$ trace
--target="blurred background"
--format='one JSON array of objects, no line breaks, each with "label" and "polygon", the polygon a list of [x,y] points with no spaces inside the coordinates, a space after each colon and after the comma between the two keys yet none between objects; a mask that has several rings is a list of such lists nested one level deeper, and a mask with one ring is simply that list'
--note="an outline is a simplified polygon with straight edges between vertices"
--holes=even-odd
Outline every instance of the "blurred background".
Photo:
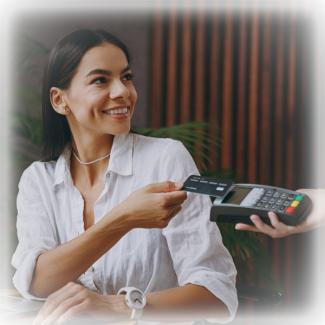
[{"label": "blurred background", "polygon": [[[132,127],[141,133],[154,136],[169,136],[183,141],[195,159],[202,174],[242,182],[265,184],[286,187],[292,189],[312,187],[314,183],[311,171],[314,146],[312,137],[313,99],[311,59],[313,44],[312,22],[309,16],[298,10],[278,11],[256,9],[248,10],[229,7],[218,10],[179,8],[171,5],[166,9],[156,8],[142,13],[99,11],[50,11],[34,10],[16,15],[13,23],[12,38],[13,105],[10,109],[10,145],[11,159],[10,221],[11,255],[16,246],[15,203],[18,182],[22,172],[32,161],[39,159],[41,139],[41,94],[43,70],[50,50],[55,42],[71,31],[81,28],[104,29],[116,35],[126,43],[131,53],[131,64],[139,97]],[[233,256],[238,272],[238,289],[240,300],[240,312],[277,311],[304,310],[311,302],[312,279],[308,277],[313,260],[313,232],[275,240],[253,233],[235,232],[232,226],[219,224],[225,244]]]}]

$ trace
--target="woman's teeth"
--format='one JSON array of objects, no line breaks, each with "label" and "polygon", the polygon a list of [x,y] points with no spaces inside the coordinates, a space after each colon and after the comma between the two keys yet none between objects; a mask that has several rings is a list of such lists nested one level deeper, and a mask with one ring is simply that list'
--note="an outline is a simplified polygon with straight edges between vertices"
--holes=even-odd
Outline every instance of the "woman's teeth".
[{"label": "woman's teeth", "polygon": [[114,109],[106,111],[104,111],[105,114],[110,115],[122,114],[126,114],[128,112],[128,108],[121,108],[117,109]]}]

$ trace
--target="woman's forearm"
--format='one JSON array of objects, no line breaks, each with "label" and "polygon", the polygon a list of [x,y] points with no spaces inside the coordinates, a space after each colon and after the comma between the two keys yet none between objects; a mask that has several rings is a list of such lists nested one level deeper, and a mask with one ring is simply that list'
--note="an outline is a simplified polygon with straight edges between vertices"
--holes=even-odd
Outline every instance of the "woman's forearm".
[{"label": "woman's forearm", "polygon": [[186,319],[190,320],[212,318],[220,321],[228,318],[229,314],[228,310],[224,303],[213,295],[211,292],[204,287],[192,284],[189,284],[184,286],[147,294],[147,304],[144,310],[144,319],[174,320],[178,318],[183,321]]},{"label": "woman's forearm", "polygon": [[118,205],[101,220],[78,237],[50,251],[44,253],[39,256],[37,260],[31,285],[30,292],[38,297],[45,297],[62,287],[70,281],[74,281],[117,242],[129,231],[134,228],[161,228],[166,227],[170,219],[174,217],[181,209],[181,204],[186,200],[186,193],[182,191],[178,191],[182,186],[172,182],[166,181],[166,182],[151,184],[134,192],[124,201]]},{"label": "woman's forearm", "polygon": [[34,271],[33,279],[30,288],[30,292],[35,296],[44,298],[69,282],[74,281],[83,273],[106,252],[116,244],[131,228],[122,221],[122,216],[113,210],[105,217],[96,224],[88,229],[81,235],[74,239],[50,251],[45,252],[38,257]]}]

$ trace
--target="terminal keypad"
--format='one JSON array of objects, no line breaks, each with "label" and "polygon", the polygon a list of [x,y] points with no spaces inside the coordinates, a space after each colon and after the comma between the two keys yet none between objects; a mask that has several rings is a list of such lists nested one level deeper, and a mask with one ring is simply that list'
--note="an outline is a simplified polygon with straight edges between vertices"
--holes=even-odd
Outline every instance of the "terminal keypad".
[{"label": "terminal keypad", "polygon": [[304,197],[304,196],[299,194],[297,195],[288,193],[274,189],[268,189],[260,199],[256,202],[254,206],[258,208],[266,209],[270,211],[274,211],[276,213],[280,213],[293,214],[295,210],[301,203]]}]

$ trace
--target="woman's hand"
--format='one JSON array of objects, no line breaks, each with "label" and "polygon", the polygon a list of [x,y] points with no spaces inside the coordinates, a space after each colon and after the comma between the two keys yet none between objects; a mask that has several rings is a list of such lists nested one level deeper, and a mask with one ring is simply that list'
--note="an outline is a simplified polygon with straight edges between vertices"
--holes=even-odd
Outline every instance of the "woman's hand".
[{"label": "woman's hand", "polygon": [[186,192],[180,190],[183,185],[168,181],[160,183],[152,184],[138,190],[131,194],[128,198],[112,210],[123,216],[123,222],[126,222],[132,228],[163,228],[167,226],[169,222],[181,209],[181,204],[186,200],[187,196]]},{"label": "woman's hand", "polygon": [[259,216],[253,214],[250,218],[254,225],[249,225],[241,223],[236,224],[235,229],[238,230],[242,230],[258,232],[268,235],[273,238],[280,238],[285,237],[289,235],[304,232],[319,227],[325,224],[325,189],[301,189],[297,192],[305,193],[311,198],[313,205],[312,211],[310,213],[302,223],[295,226],[286,225],[279,221],[277,215],[273,212],[269,212],[268,215],[270,219],[271,226],[264,223]]},{"label": "woman's hand", "polygon": [[105,295],[101,295],[86,288],[81,285],[71,282],[50,295],[39,312],[32,325],[43,325],[69,323],[73,319],[84,317],[91,317],[92,320],[97,319],[108,321],[110,320],[125,319],[129,316],[130,311],[125,304],[123,296]]}]

